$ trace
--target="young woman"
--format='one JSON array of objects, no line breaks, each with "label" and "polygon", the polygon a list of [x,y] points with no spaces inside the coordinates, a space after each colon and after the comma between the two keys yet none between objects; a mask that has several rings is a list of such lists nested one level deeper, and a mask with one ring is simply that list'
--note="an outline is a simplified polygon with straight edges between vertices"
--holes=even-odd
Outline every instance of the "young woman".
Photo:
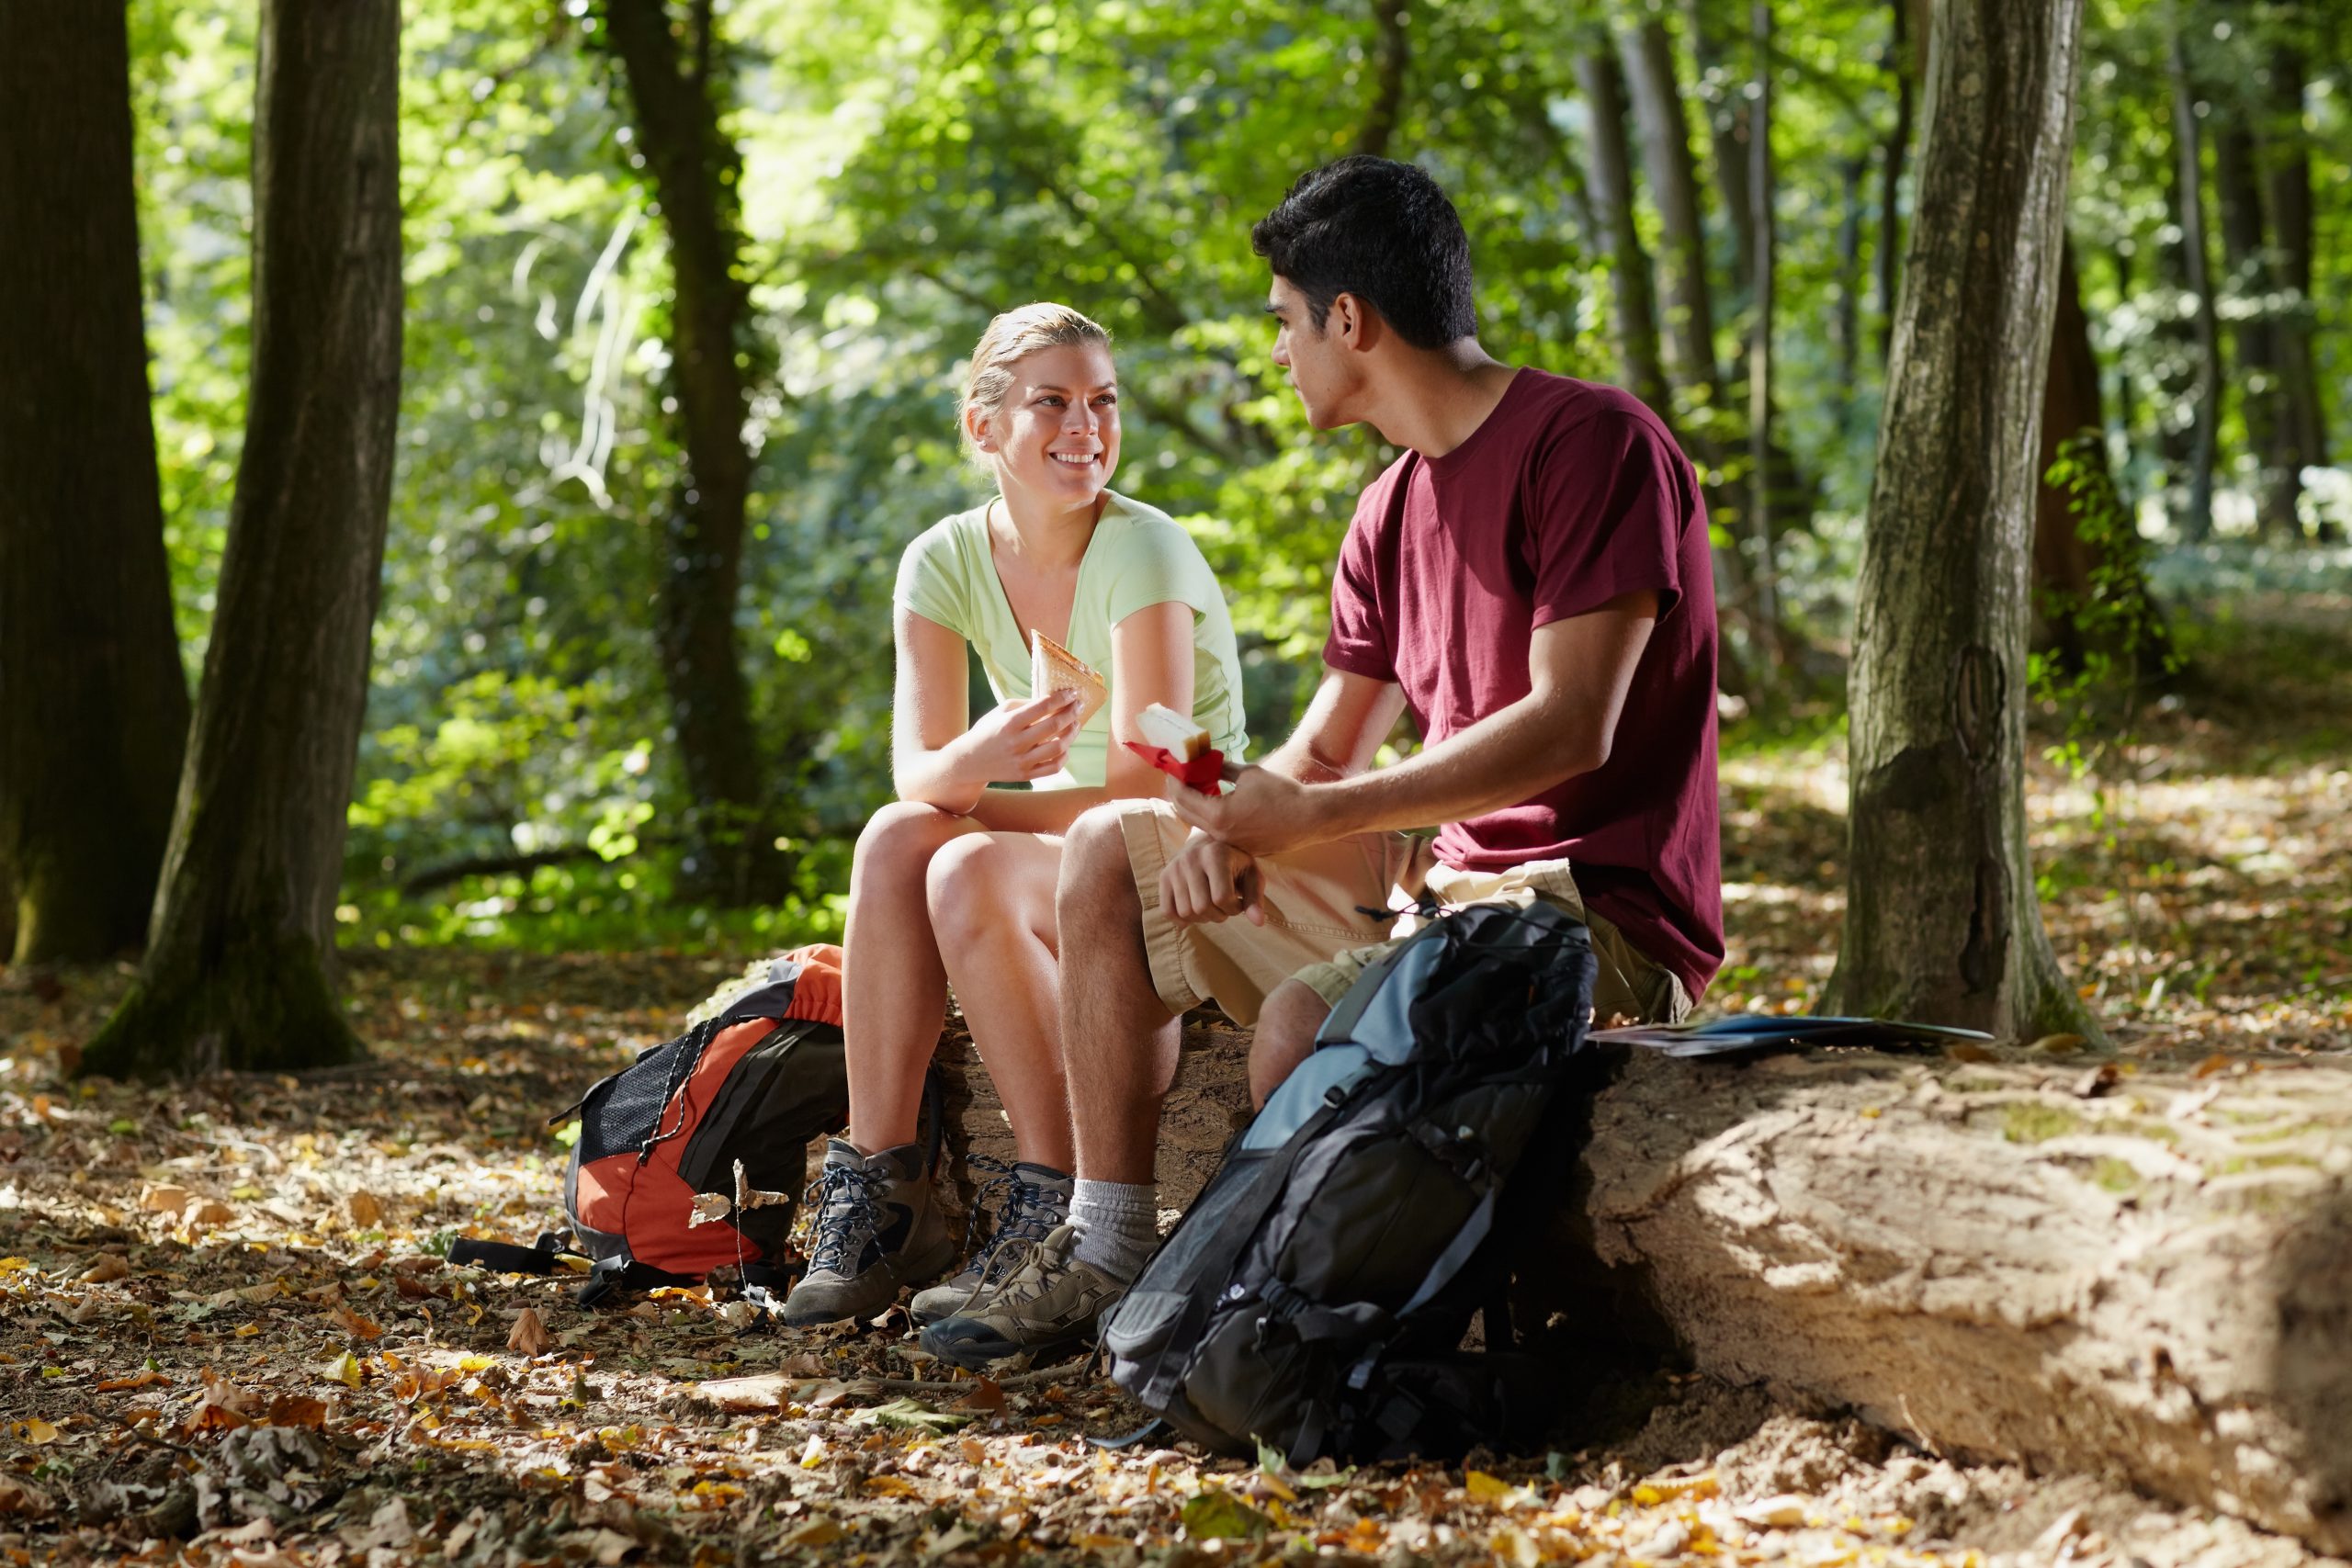
[{"label": "young woman", "polygon": [[[1158,795],[1162,777],[1120,744],[1152,702],[1194,716],[1230,759],[1244,753],[1240,675],[1232,626],[1215,577],[1191,537],[1167,515],[1107,489],[1121,453],[1118,394],[1107,333],[1074,309],[1033,303],[996,317],[973,353],[961,409],[962,435],[998,489],[985,506],[943,519],[908,547],[895,589],[894,802],[876,814],[857,843],[848,908],[844,1002],[852,1122],[825,1156],[809,1270],[785,1303],[784,1321],[800,1325],[870,1316],[955,1261],[956,1247],[934,1203],[916,1133],[923,1076],[939,1040],[951,984],[1011,1121],[1017,1150],[991,1238],[953,1280],[916,1296],[918,1322],[947,1316],[1013,1269],[1025,1248],[1061,1223],[1069,1200],[1073,1153],[1057,1008],[1056,890],[1062,831],[1086,808],[1115,797]],[[1031,694],[1031,637],[1040,631],[1106,677],[1110,698],[1081,726],[1076,693]],[[967,649],[977,650],[998,704],[972,723],[967,712]]]}]

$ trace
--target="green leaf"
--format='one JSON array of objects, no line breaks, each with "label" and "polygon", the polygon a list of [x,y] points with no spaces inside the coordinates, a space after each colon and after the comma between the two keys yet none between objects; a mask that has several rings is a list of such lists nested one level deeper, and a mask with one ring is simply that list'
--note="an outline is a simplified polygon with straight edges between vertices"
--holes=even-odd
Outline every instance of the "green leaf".
[{"label": "green leaf", "polygon": [[977,1412],[936,1412],[912,1399],[902,1398],[858,1412],[854,1420],[935,1434],[953,1432],[978,1419]]},{"label": "green leaf", "polygon": [[1272,1529],[1272,1519],[1229,1493],[1213,1489],[1201,1492],[1187,1501],[1182,1512],[1182,1525],[1189,1540],[1224,1539],[1227,1540],[1252,1539]]}]

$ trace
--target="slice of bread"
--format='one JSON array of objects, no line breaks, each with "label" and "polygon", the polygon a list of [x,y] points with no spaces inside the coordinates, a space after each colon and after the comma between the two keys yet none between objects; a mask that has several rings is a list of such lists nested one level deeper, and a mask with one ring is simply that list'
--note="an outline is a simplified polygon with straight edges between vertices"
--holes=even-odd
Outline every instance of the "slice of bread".
[{"label": "slice of bread", "polygon": [[1138,714],[1136,720],[1137,730],[1148,744],[1166,750],[1178,762],[1191,762],[1211,748],[1214,739],[1208,731],[1180,713],[1161,704],[1150,704]]},{"label": "slice of bread", "polygon": [[1108,687],[1102,676],[1042,632],[1032,631],[1032,697],[1042,696],[1063,690],[1077,690],[1080,694],[1078,723],[1083,725],[1107,702]]}]

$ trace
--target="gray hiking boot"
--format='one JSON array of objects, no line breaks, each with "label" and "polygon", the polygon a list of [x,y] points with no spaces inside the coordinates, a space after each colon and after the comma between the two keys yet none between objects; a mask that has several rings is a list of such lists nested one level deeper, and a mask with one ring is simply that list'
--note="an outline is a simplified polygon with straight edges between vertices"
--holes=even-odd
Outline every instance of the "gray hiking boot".
[{"label": "gray hiking boot", "polygon": [[816,1207],[808,1271],[790,1292],[780,1314],[786,1325],[807,1326],[870,1317],[890,1305],[903,1284],[930,1280],[954,1260],[955,1247],[933,1198],[921,1145],[906,1145],[865,1156],[842,1139],[831,1139],[819,1181],[810,1190]]},{"label": "gray hiking boot", "polygon": [[1126,1283],[1072,1256],[1077,1232],[1065,1224],[1034,1245],[1013,1272],[995,1290],[980,1292],[963,1313],[926,1326],[920,1336],[923,1349],[968,1369],[979,1370],[1004,1357],[1092,1342],[1101,1315],[1126,1291]]},{"label": "gray hiking boot", "polygon": [[[972,1220],[978,1223],[981,1199],[992,1197],[998,1201],[994,1223],[986,1243],[970,1254],[965,1268],[948,1280],[915,1294],[909,1308],[913,1321],[920,1327],[962,1312],[981,1290],[1001,1284],[1018,1266],[1033,1246],[1066,1220],[1074,1181],[1069,1174],[1030,1162],[1007,1163],[975,1155],[967,1161],[974,1168],[992,1173],[976,1198]],[[972,1227],[967,1225],[967,1247]]]}]

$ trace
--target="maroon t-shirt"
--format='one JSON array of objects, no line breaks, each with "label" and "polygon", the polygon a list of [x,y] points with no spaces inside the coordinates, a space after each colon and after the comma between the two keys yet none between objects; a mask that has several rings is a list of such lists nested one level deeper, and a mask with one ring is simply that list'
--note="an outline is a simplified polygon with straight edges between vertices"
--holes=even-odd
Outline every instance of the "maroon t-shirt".
[{"label": "maroon t-shirt", "polygon": [[1462,446],[1440,458],[1408,451],[1363,493],[1340,556],[1325,660],[1334,669],[1400,685],[1424,743],[1433,745],[1527,695],[1532,629],[1587,613],[1628,592],[1656,591],[1659,615],[1635,671],[1606,764],[1515,805],[1441,829],[1437,858],[1454,868],[1487,872],[1537,860],[1567,859],[1588,904],[1699,998],[1723,960],[1715,725],[1716,629],[1707,521],[1691,468],[1657,416],[1625,391],[1522,368],[1491,414]]}]

